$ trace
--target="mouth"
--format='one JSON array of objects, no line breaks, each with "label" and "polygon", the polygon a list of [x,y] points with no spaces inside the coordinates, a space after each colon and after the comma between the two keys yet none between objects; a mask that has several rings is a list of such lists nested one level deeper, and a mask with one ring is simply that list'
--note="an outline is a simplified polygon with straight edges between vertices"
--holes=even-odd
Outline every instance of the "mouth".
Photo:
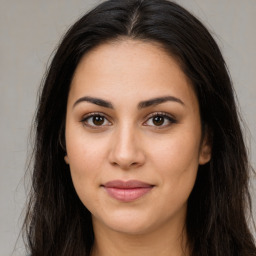
[{"label": "mouth", "polygon": [[108,182],[102,186],[105,189],[109,196],[117,200],[124,202],[130,202],[138,199],[147,194],[153,189],[154,185],[135,180],[126,181],[118,180],[114,180],[109,182]]}]

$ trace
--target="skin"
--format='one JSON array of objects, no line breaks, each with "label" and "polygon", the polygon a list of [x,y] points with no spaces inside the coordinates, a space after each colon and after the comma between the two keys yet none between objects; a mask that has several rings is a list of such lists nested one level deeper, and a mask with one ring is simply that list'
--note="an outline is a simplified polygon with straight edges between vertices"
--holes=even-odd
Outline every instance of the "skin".
[{"label": "skin", "polygon": [[[92,255],[174,255],[187,255],[185,222],[188,198],[194,185],[199,164],[205,164],[210,160],[211,154],[210,147],[207,142],[207,137],[202,138],[198,100],[190,83],[174,58],[169,55],[157,44],[127,39],[101,45],[85,55],[80,62],[76,70],[71,86],[68,99],[66,122],[66,139],[67,155],[64,160],[69,164],[72,178],[78,196],[92,214],[95,239]],[[106,191],[102,185],[111,180],[138,180],[150,184],[154,187],[146,194],[139,198],[130,202],[123,202],[111,197]],[[174,96],[176,100],[170,100],[142,108],[137,106],[143,101],[147,101],[154,98]],[[91,102],[81,100],[82,96],[102,99],[111,103],[112,108],[101,106]],[[101,122],[95,122],[91,114],[97,115]],[[159,122],[151,116],[158,116]]]}]

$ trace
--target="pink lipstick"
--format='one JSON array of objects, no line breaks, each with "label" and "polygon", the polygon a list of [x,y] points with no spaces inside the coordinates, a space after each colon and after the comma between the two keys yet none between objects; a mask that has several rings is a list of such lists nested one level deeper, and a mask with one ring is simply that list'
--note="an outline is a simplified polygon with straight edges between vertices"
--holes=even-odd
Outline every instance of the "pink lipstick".
[{"label": "pink lipstick", "polygon": [[151,191],[151,189],[155,186],[140,181],[134,180],[126,181],[118,180],[114,180],[109,182],[103,185],[103,186],[109,195],[113,198],[120,201],[126,202],[130,202],[135,200],[143,196],[149,192]]}]

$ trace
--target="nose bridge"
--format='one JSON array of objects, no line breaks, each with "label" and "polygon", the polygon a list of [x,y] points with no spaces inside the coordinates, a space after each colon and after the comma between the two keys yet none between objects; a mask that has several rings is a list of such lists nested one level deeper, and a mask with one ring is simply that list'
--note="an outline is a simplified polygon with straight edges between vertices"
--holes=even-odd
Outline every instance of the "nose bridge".
[{"label": "nose bridge", "polygon": [[117,165],[124,169],[130,168],[131,166],[135,166],[142,165],[144,161],[144,155],[143,150],[141,145],[139,145],[139,140],[140,136],[138,128],[134,125],[132,123],[124,122],[118,126],[113,136],[112,140],[113,144],[112,145],[112,149],[110,155],[110,160],[112,164]]},{"label": "nose bridge", "polygon": [[127,157],[133,153],[136,148],[136,132],[133,126],[128,124],[124,124],[118,129],[117,134],[117,141],[116,143],[118,151],[121,153],[123,152],[124,156],[127,155]]}]

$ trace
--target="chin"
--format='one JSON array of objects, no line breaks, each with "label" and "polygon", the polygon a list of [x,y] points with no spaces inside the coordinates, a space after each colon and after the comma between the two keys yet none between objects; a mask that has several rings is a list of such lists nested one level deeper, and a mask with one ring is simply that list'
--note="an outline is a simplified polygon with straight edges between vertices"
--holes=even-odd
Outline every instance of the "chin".
[{"label": "chin", "polygon": [[141,235],[149,233],[149,232],[151,229],[151,225],[149,225],[145,223],[140,222],[140,223],[135,222],[133,223],[125,221],[118,221],[120,222],[111,223],[111,225],[109,225],[109,228],[116,232],[125,234],[130,235]]},{"label": "chin", "polygon": [[[126,211],[125,212],[119,211],[119,212],[115,214],[115,213],[108,216],[105,215],[99,222],[104,223],[105,228],[113,231],[125,234],[132,235],[141,235],[146,234],[153,230],[158,225],[157,220],[152,219],[152,216],[147,216],[147,214],[139,213],[138,212]],[[93,222],[96,224],[99,220],[93,217]]]}]

